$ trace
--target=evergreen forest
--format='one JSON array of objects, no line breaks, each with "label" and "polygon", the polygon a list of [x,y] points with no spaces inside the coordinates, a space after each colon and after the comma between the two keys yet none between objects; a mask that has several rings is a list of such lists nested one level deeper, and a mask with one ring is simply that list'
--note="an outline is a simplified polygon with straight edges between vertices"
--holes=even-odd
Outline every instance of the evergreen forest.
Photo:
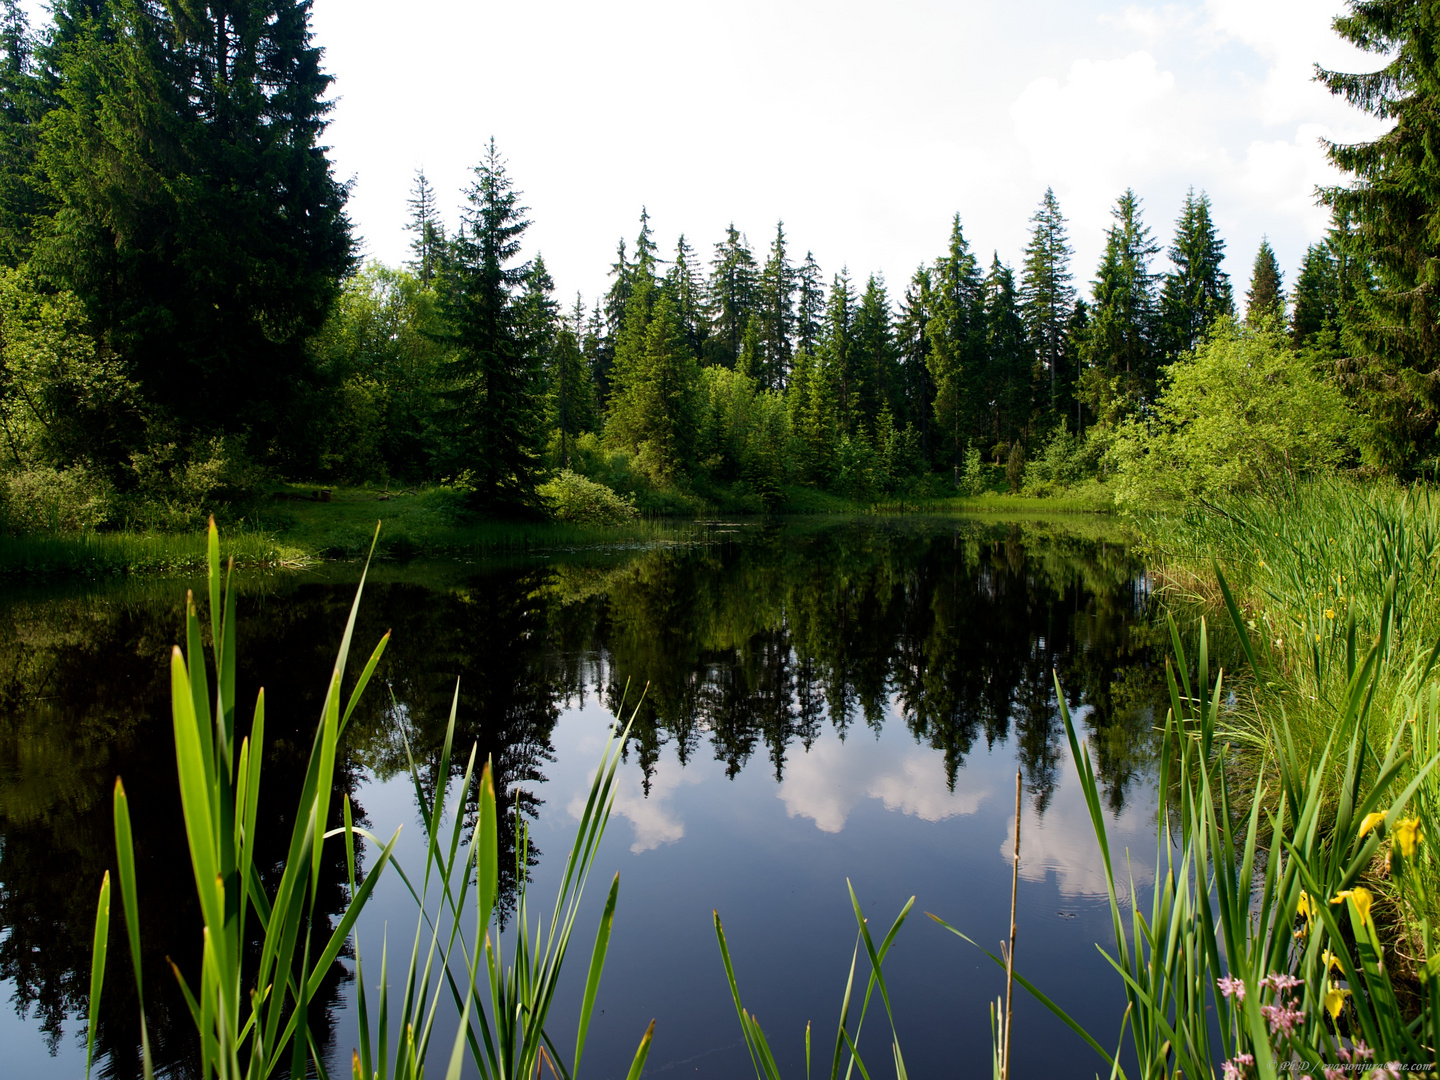
[{"label": "evergreen forest", "polygon": [[1430,227],[1437,173],[1423,134],[1436,83],[1422,59],[1437,35],[1417,18],[1391,26],[1363,5],[1336,25],[1351,42],[1399,46],[1380,76],[1319,73],[1334,93],[1397,124],[1374,143],[1329,147],[1348,182],[1317,194],[1332,210],[1332,230],[1289,276],[1262,240],[1248,282],[1230,282],[1209,196],[1192,188],[1171,228],[1150,224],[1135,190],[1119,193],[1097,267],[1075,266],[1066,215],[1052,189],[1038,199],[1025,248],[1011,259],[973,249],[960,213],[935,235],[935,257],[898,284],[861,268],[822,266],[784,224],[661,245],[646,209],[612,254],[594,253],[600,296],[559,296],[540,252],[528,244],[522,167],[489,141],[464,192],[440,192],[417,170],[407,212],[411,257],[402,267],[362,261],[324,140],[334,90],[304,0],[184,4],[142,0],[56,0],[49,24],[31,27],[16,0],[3,0],[0,50],[0,507],[8,533],[190,529],[209,512],[241,520],[277,483],[443,489],[454,515],[608,522],[638,513],[761,512],[811,506],[822,496],[860,505],[1013,492],[1039,497],[1081,490],[1103,507],[1202,497],[1337,468],[1409,478],[1432,469],[1440,448],[1440,384],[1431,281],[1440,247]]}]

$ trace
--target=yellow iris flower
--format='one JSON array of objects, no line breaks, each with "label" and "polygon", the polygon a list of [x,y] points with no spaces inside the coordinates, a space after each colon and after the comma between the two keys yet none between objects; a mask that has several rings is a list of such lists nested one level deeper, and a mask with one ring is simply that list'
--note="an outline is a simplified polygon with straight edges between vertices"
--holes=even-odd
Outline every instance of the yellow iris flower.
[{"label": "yellow iris flower", "polygon": [[1357,887],[1352,889],[1340,891],[1329,903],[1338,905],[1348,898],[1353,904],[1360,917],[1362,923],[1369,924],[1371,920],[1370,915],[1370,910],[1373,903],[1373,895],[1369,890],[1362,887]]},{"label": "yellow iris flower", "polygon": [[1350,993],[1349,989],[1337,988],[1330,988],[1326,993],[1324,999],[1324,1007],[1331,1017],[1333,1022],[1338,1020],[1339,1013],[1343,1010],[1345,999]]},{"label": "yellow iris flower", "polygon": [[1363,838],[1370,830],[1378,826],[1384,822],[1386,816],[1385,812],[1377,811],[1368,814],[1363,818],[1359,833],[1359,838]]},{"label": "yellow iris flower", "polygon": [[1394,839],[1402,854],[1407,858],[1413,858],[1424,838],[1420,825],[1420,820],[1416,817],[1397,821],[1394,827]]}]

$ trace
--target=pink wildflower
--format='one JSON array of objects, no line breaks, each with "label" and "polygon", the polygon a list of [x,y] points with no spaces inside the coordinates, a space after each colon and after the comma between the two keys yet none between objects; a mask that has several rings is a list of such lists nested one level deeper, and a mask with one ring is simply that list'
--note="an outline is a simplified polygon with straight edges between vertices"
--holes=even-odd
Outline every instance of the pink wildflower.
[{"label": "pink wildflower", "polygon": [[1262,1006],[1261,1011],[1269,1023],[1270,1029],[1272,1035],[1283,1033],[1288,1037],[1293,1036],[1295,1027],[1304,1020],[1304,1013],[1282,1005],[1269,1005]]},{"label": "pink wildflower", "polygon": [[1353,1045],[1352,1050],[1355,1061],[1373,1059],[1373,1049],[1368,1047],[1362,1040],[1357,1040]]},{"label": "pink wildflower", "polygon": [[1278,992],[1283,992],[1302,985],[1301,980],[1289,974],[1272,974],[1261,980],[1262,985],[1268,985]]},{"label": "pink wildflower", "polygon": [[1347,1080],[1347,1071],[1339,1066],[1326,1066],[1324,1069],[1324,1080]]},{"label": "pink wildflower", "polygon": [[1233,997],[1238,1001],[1243,1001],[1245,996],[1245,983],[1241,980],[1228,975],[1217,980],[1217,986],[1225,997]]}]

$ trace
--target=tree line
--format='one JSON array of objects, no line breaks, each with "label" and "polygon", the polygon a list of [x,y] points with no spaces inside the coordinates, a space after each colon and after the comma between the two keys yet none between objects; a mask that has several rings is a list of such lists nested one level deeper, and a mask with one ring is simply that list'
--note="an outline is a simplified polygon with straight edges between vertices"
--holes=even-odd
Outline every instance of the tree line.
[{"label": "tree line", "polygon": [[[988,460],[1017,487],[1029,459],[1063,444],[1094,472],[1106,432],[1152,416],[1176,363],[1238,314],[1208,196],[1189,191],[1163,254],[1131,189],[1117,199],[1101,259],[1081,296],[1066,220],[1052,189],[1040,199],[1018,267],[974,251],[956,214],[944,245],[895,292],[881,275],[823,268],[778,225],[758,249],[733,225],[705,252],[684,237],[663,253],[644,209],[634,239],[618,245],[603,297],[562,302],[540,255],[525,248],[528,210],[493,140],[475,169],[452,235],[422,172],[409,202],[412,258],[402,269],[359,264],[344,199],[323,145],[331,82],[311,33],[309,0],[168,4],[153,0],[56,0],[48,25],[35,32],[15,0],[0,0],[0,438],[9,526],[36,524],[34,506],[65,506],[65,524],[182,521],[203,503],[255,490],[269,477],[451,483],[490,513],[537,513],[544,483],[569,469],[662,508],[695,497],[765,507],[802,485],[857,498],[973,487]],[[1310,249],[1288,294],[1272,248],[1262,241],[1245,298],[1247,322],[1278,329],[1316,375],[1344,391],[1362,417],[1353,462],[1405,474],[1435,457],[1440,410],[1431,273],[1440,252],[1425,223],[1436,200],[1423,122],[1437,89],[1422,60],[1436,36],[1411,4],[1400,4],[1393,20],[1358,7],[1335,25],[1352,42],[1386,42],[1388,66],[1372,76],[1321,72],[1332,91],[1398,123],[1376,142],[1329,149],[1353,182],[1320,193],[1334,213],[1330,237]]]}]

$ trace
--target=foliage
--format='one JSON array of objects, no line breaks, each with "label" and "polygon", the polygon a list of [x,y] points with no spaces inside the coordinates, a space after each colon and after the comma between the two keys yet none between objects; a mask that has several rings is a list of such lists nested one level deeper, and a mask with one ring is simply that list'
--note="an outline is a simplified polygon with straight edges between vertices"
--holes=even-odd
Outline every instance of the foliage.
[{"label": "foliage", "polygon": [[316,376],[305,343],[323,322],[352,259],[345,186],[333,179],[323,143],[331,79],[321,70],[321,48],[310,39],[310,5],[302,0],[246,0],[242,3],[165,5],[125,0],[104,5],[57,3],[54,30],[43,37],[34,78],[47,110],[38,123],[39,143],[29,181],[44,197],[29,230],[28,265],[48,289],[78,297],[101,357],[115,357],[144,400],[187,442],[196,431],[246,436],[252,453],[283,456],[294,426],[306,423],[298,404]]},{"label": "foliage", "polygon": [[430,428],[437,410],[441,368],[447,358],[436,292],[426,285],[422,276],[371,262],[345,281],[335,308],[311,344],[326,384],[325,392],[315,395],[307,458],[313,461],[317,478],[354,482],[389,476],[414,481],[427,476],[432,449]]},{"label": "foliage", "polygon": [[1221,270],[1226,244],[1218,237],[1211,218],[1209,197],[1203,192],[1197,197],[1192,188],[1187,194],[1176,228],[1175,240],[1167,253],[1175,269],[1164,276],[1160,305],[1164,349],[1171,358],[1192,351],[1218,319],[1235,314],[1229,276]]},{"label": "foliage", "polygon": [[550,515],[554,520],[579,524],[607,525],[621,523],[635,518],[637,514],[633,499],[623,499],[609,488],[566,469],[539,487],[538,492]]},{"label": "foliage", "polygon": [[1332,468],[1345,458],[1350,435],[1350,413],[1340,392],[1316,376],[1307,359],[1291,348],[1276,322],[1253,328],[1222,320],[1205,343],[1169,368],[1152,416],[1132,420],[1120,429],[1108,457],[1117,469],[1116,504],[1134,509],[1162,499],[1201,499],[1296,479]]},{"label": "foliage", "polygon": [[1433,151],[1433,125],[1440,89],[1434,58],[1440,34],[1433,11],[1424,3],[1404,2],[1387,4],[1355,3],[1333,22],[1335,31],[1348,43],[1380,58],[1379,70],[1353,73],[1319,69],[1318,78],[1332,93],[1383,122],[1384,133],[1373,140],[1351,144],[1327,143],[1329,159],[1347,175],[1344,182],[1321,190],[1321,198],[1331,207],[1346,294],[1342,297],[1344,354],[1354,359],[1348,380],[1367,422],[1363,432],[1366,458],[1388,469],[1404,472],[1436,453],[1440,416],[1440,384],[1435,377],[1440,358],[1439,318],[1434,286],[1440,263],[1440,242],[1433,226],[1440,173]]},{"label": "foliage", "polygon": [[79,299],[69,292],[47,292],[32,273],[23,269],[0,272],[0,439],[0,456],[11,468],[84,466],[113,480],[119,478],[116,467],[142,427],[143,406],[138,389],[124,362],[98,348]]},{"label": "foliage", "polygon": [[37,465],[3,474],[4,487],[0,491],[0,531],[12,534],[45,534],[56,535],[92,531],[109,523],[116,507],[113,487],[81,465],[60,471],[49,465]]},{"label": "foliage", "polygon": [[1027,461],[1021,490],[1024,494],[1042,497],[1058,493],[1084,480],[1094,477],[1098,469],[1101,440],[1092,435],[1087,439],[1076,437],[1063,423],[1053,431],[1036,456]]}]

